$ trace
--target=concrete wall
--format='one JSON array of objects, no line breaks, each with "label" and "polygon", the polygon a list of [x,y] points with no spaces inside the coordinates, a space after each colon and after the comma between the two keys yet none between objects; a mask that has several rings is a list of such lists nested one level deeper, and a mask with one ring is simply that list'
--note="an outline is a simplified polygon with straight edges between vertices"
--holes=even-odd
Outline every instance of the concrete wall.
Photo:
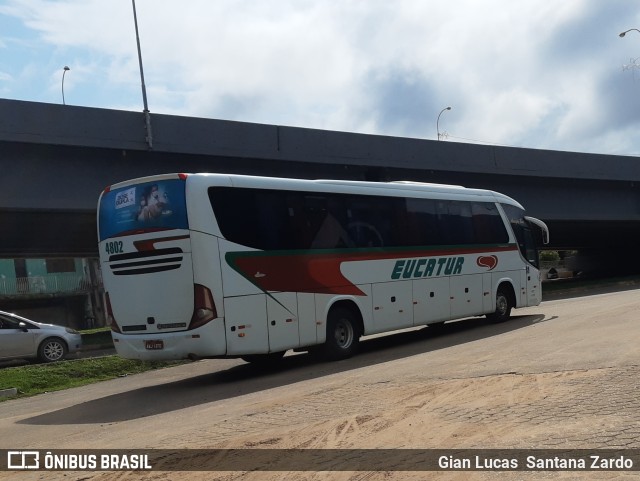
[{"label": "concrete wall", "polygon": [[129,178],[168,172],[221,172],[294,177],[376,180],[411,180],[448,183],[496,190],[516,198],[534,215],[548,222],[552,228],[551,240],[556,247],[594,247],[605,241],[619,245],[631,246],[640,242],[640,162],[632,157],[524,149],[350,133],[152,114],[153,150],[145,142],[144,117],[142,113],[16,101],[0,99],[0,213],[0,255],[94,255],[96,250],[95,212],[98,196],[105,186]]}]

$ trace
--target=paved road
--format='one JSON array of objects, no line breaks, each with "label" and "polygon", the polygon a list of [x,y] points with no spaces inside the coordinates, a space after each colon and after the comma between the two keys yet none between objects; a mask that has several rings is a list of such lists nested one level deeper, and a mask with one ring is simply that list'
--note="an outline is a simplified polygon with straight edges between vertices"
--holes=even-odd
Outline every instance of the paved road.
[{"label": "paved road", "polygon": [[[226,447],[325,448],[640,448],[640,390],[637,381],[640,370],[640,289],[545,302],[537,307],[514,311],[515,319],[495,326],[477,318],[457,322],[434,334],[428,328],[365,341],[361,354],[350,360],[334,363],[315,363],[305,355],[286,356],[278,372],[265,372],[237,360],[208,360],[61,392],[1,403],[0,448],[201,448]],[[406,472],[387,473],[333,473],[329,477],[313,472],[294,479],[427,479],[424,473],[410,477]],[[73,475],[50,473],[46,479],[149,480],[172,479],[165,473],[146,473],[143,478],[119,473]],[[437,473],[438,479],[493,479],[494,473],[448,473]],[[234,474],[186,473],[182,479],[239,479]],[[544,473],[514,473],[509,479],[542,479]],[[554,478],[584,479],[591,474],[554,473]],[[279,475],[254,473],[242,479],[280,479]],[[598,473],[590,479],[620,479],[620,473]],[[36,472],[20,479],[45,479]]]}]

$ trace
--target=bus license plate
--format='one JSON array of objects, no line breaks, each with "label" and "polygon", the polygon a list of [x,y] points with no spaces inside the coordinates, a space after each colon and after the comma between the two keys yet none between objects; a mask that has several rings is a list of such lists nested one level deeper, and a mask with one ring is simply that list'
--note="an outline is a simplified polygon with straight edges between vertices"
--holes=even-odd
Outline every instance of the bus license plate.
[{"label": "bus license plate", "polygon": [[163,340],[145,340],[145,348],[148,350],[161,350],[165,347],[164,346]]}]

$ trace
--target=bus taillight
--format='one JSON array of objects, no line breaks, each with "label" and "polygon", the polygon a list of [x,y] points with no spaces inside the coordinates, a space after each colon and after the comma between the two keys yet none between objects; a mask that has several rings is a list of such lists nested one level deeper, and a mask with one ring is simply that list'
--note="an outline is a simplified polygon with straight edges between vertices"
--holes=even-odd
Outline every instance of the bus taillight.
[{"label": "bus taillight", "polygon": [[117,323],[113,314],[109,293],[105,291],[105,300],[106,306],[107,322],[110,326],[112,331],[118,333],[122,333]]},{"label": "bus taillight", "polygon": [[194,284],[194,309],[191,321],[189,327],[190,330],[200,327],[217,317],[217,312],[211,291],[206,287],[199,284]]}]

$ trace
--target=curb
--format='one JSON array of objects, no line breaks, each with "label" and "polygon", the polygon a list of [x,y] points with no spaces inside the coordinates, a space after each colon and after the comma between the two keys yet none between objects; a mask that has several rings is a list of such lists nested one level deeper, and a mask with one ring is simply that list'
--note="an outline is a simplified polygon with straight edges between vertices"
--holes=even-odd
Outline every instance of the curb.
[{"label": "curb", "polygon": [[101,350],[115,349],[113,343],[109,343],[111,344],[105,344],[85,345],[81,346],[81,348],[77,351],[80,352],[88,352],[92,351]]},{"label": "curb", "polygon": [[9,397],[17,395],[17,388],[10,388],[8,389],[1,389],[0,392],[0,397]]}]

